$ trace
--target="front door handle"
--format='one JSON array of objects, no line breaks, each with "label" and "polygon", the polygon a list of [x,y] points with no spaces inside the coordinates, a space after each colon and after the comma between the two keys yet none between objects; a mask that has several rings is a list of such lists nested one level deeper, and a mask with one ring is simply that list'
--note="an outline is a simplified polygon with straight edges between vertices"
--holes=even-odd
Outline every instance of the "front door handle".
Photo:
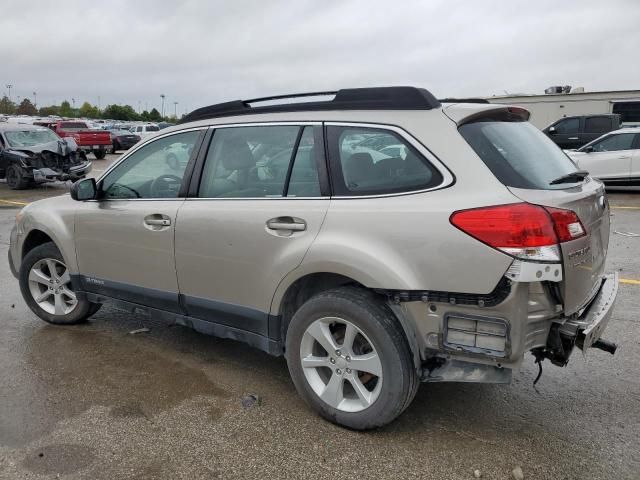
[{"label": "front door handle", "polygon": [[306,231],[306,221],[299,219],[295,219],[291,217],[279,217],[269,220],[266,224],[268,229],[274,230],[297,231]]},{"label": "front door handle", "polygon": [[146,227],[150,227],[150,229],[155,230],[161,229],[162,227],[166,227],[171,225],[171,220],[169,216],[162,214],[153,214],[147,215],[144,219],[144,223]]},{"label": "front door handle", "polygon": [[580,138],[578,137],[569,137],[568,140],[577,140]]}]

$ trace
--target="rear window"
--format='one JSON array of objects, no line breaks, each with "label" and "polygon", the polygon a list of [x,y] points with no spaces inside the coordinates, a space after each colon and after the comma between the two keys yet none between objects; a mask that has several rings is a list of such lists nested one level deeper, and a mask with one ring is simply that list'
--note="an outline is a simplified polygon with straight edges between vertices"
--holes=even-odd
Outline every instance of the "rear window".
[{"label": "rear window", "polygon": [[550,185],[550,182],[562,176],[577,170],[573,162],[544,134],[528,122],[510,122],[487,120],[462,125],[459,129],[460,133],[492,172],[504,185],[516,188],[549,190],[566,188],[571,184]]},{"label": "rear window", "polygon": [[63,122],[65,123],[61,123],[60,128],[67,131],[74,131],[87,130],[89,127],[83,122]]}]

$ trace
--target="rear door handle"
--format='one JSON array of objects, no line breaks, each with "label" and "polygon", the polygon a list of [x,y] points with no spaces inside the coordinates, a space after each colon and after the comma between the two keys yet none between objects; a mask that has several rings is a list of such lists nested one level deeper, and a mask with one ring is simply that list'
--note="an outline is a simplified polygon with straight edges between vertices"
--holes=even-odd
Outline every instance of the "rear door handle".
[{"label": "rear door handle", "polygon": [[279,217],[274,219],[269,220],[266,224],[268,229],[275,230],[298,231],[306,231],[306,223],[302,220],[298,219],[294,219],[290,217]]},{"label": "rear door handle", "polygon": [[568,140],[577,140],[580,138],[578,137],[569,137]]}]

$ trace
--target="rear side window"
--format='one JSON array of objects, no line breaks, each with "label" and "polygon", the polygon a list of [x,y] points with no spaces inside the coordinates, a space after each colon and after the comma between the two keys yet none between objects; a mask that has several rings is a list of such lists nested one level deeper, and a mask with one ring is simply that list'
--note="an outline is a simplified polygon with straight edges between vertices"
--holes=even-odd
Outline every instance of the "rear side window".
[{"label": "rear side window", "polygon": [[603,133],[607,132],[611,130],[611,117],[589,117],[585,119],[585,133]]},{"label": "rear side window", "polygon": [[333,182],[335,194],[341,196],[370,195],[396,193],[432,188],[442,183],[443,178],[439,171],[424,158],[405,140],[394,132],[382,129],[339,126],[329,126],[327,130]]},{"label": "rear side window", "polygon": [[221,128],[215,131],[206,159],[199,190],[199,198],[254,198],[265,197],[269,198],[286,196],[291,197],[320,197],[320,186],[315,151],[313,127],[287,126],[257,126],[245,127]]},{"label": "rear side window", "polygon": [[459,129],[460,133],[501,183],[509,187],[529,189],[554,189],[567,188],[567,184],[555,185],[550,185],[550,182],[562,176],[577,170],[573,162],[544,134],[528,122],[510,122],[487,120],[462,125]]},{"label": "rear side window", "polygon": [[555,130],[559,134],[571,134],[579,132],[580,124],[580,120],[576,118],[570,118],[561,121],[554,125]]}]

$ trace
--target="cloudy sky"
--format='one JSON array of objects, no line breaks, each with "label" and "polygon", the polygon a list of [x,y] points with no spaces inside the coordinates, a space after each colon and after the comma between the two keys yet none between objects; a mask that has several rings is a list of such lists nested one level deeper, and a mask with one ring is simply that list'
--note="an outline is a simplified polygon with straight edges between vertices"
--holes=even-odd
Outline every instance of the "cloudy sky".
[{"label": "cloudy sky", "polygon": [[5,85],[12,84],[12,98],[37,95],[39,106],[74,98],[77,106],[85,100],[95,104],[127,103],[136,108],[160,108],[160,94],[166,94],[166,111],[172,113],[176,100],[178,113],[219,101],[294,92],[338,89],[342,87],[397,85],[427,86],[437,97],[487,95],[519,92],[540,93],[550,85],[584,86],[587,90],[640,89],[640,0],[435,1],[259,0],[208,1],[202,0],[66,1],[3,0],[0,16],[0,92],[6,93]]}]

